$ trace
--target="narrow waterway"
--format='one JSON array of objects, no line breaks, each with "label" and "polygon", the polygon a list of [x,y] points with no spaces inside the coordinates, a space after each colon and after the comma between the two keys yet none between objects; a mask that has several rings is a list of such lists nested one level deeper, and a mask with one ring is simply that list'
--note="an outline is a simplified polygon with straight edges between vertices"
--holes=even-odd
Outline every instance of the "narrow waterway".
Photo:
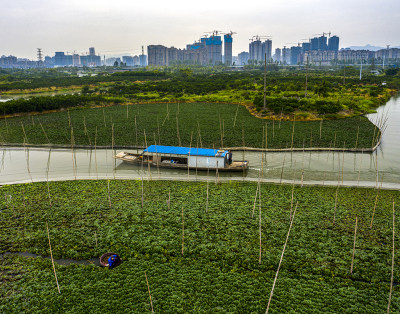
[{"label": "narrow waterway", "polygon": [[125,164],[112,158],[116,152],[111,150],[64,149],[0,148],[0,184],[54,180],[95,179],[99,178],[136,179],[201,180],[246,180],[272,182],[293,182],[307,184],[364,186],[375,187],[381,184],[383,188],[393,188],[400,189],[400,143],[399,139],[400,129],[400,97],[390,99],[386,105],[379,108],[375,114],[371,114],[367,117],[374,123],[387,117],[387,127],[383,135],[381,145],[375,153],[311,152],[262,153],[258,152],[233,152],[233,159],[244,159],[249,161],[250,169],[245,173],[219,173],[217,178],[215,172],[191,171],[151,168]]}]

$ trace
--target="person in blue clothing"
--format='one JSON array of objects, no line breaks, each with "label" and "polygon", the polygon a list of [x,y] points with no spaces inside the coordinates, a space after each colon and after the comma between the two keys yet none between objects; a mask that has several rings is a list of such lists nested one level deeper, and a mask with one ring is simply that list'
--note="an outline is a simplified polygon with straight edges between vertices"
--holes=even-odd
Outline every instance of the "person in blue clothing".
[{"label": "person in blue clothing", "polygon": [[108,259],[109,269],[113,269],[118,263],[120,259],[119,256],[114,254],[115,255],[111,255]]}]

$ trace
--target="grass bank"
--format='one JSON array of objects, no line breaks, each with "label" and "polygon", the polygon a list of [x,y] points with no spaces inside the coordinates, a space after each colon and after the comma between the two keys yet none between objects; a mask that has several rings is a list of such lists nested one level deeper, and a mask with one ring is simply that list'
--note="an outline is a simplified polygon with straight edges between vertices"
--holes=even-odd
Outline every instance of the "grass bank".
[{"label": "grass bank", "polygon": [[[51,312],[99,312],[120,308],[128,312],[145,312],[150,310],[145,271],[148,278],[155,312],[261,312],[265,311],[274,278],[290,223],[291,208],[298,204],[271,305],[272,312],[317,312],[332,313],[343,312],[376,313],[386,310],[390,284],[392,249],[392,199],[398,208],[400,192],[381,190],[378,198],[374,189],[313,187],[261,184],[261,206],[257,200],[253,214],[257,184],[232,182],[217,185],[204,183],[115,181],[96,181],[70,181],[3,186],[0,190],[4,197],[0,201],[0,252],[28,252],[49,256],[49,250],[46,227],[48,222],[54,258],[84,259],[98,256],[107,251],[117,251],[126,262],[112,271],[91,265],[55,266],[62,294],[57,293],[51,261],[47,259],[7,255],[0,259],[1,284],[0,289],[0,312],[40,312],[45,308]],[[394,286],[391,311],[396,312],[400,310],[399,286]],[[356,216],[358,221],[353,273],[350,274]],[[400,277],[399,268],[395,265],[394,274],[395,281]],[[260,221],[261,216],[261,263],[259,263],[260,243]],[[370,225],[376,199],[376,207],[372,229]],[[167,202],[170,192],[170,207]],[[396,230],[400,227],[397,219]]]},{"label": "grass bank", "polygon": [[6,118],[0,119],[0,143],[8,143],[51,144],[105,146],[145,146],[153,144],[207,147],[249,147],[282,149],[287,148],[317,147],[332,148],[372,148],[377,142],[379,132],[369,120],[363,116],[334,120],[302,121],[267,120],[253,117],[244,106],[218,103],[171,103],[169,104],[148,104],[120,105],[97,108],[77,108],[53,113]]}]

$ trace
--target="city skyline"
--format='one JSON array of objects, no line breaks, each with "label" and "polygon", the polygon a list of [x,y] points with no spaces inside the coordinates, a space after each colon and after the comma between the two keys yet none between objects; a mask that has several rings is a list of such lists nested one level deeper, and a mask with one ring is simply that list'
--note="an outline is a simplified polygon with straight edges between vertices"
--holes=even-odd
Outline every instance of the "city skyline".
[{"label": "city skyline", "polygon": [[378,3],[374,1],[323,1],[307,0],[299,2],[289,0],[284,3],[274,0],[267,3],[260,1],[253,1],[250,6],[241,6],[228,1],[213,2],[208,0],[203,1],[201,6],[174,0],[166,2],[153,1],[151,6],[119,0],[110,3],[104,0],[79,2],[75,0],[71,0],[61,3],[45,0],[28,1],[20,0],[1,4],[2,10],[1,29],[6,30],[0,36],[1,43],[0,54],[36,59],[36,48],[42,48],[44,55],[52,55],[57,51],[74,52],[82,54],[87,53],[87,47],[95,47],[99,55],[140,55],[142,46],[160,45],[184,48],[187,43],[197,40],[207,32],[215,30],[226,32],[233,31],[238,33],[233,36],[233,56],[248,50],[249,40],[254,35],[271,35],[273,42],[273,49],[285,46],[291,47],[298,42],[302,42],[323,32],[331,32],[341,38],[340,48],[354,45],[399,46],[400,40],[396,32],[400,27],[400,2],[393,0],[385,0]]}]

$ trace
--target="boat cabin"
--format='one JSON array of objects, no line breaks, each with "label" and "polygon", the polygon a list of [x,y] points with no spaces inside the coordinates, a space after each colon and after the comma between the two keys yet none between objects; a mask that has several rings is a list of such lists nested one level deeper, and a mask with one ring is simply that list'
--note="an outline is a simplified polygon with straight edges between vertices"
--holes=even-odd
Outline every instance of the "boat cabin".
[{"label": "boat cabin", "polygon": [[227,163],[228,151],[213,149],[197,148],[166,146],[152,145],[145,149],[142,154],[144,158],[152,156],[152,162],[159,165],[169,164],[185,165],[190,168],[201,168],[220,169],[225,168]]}]

